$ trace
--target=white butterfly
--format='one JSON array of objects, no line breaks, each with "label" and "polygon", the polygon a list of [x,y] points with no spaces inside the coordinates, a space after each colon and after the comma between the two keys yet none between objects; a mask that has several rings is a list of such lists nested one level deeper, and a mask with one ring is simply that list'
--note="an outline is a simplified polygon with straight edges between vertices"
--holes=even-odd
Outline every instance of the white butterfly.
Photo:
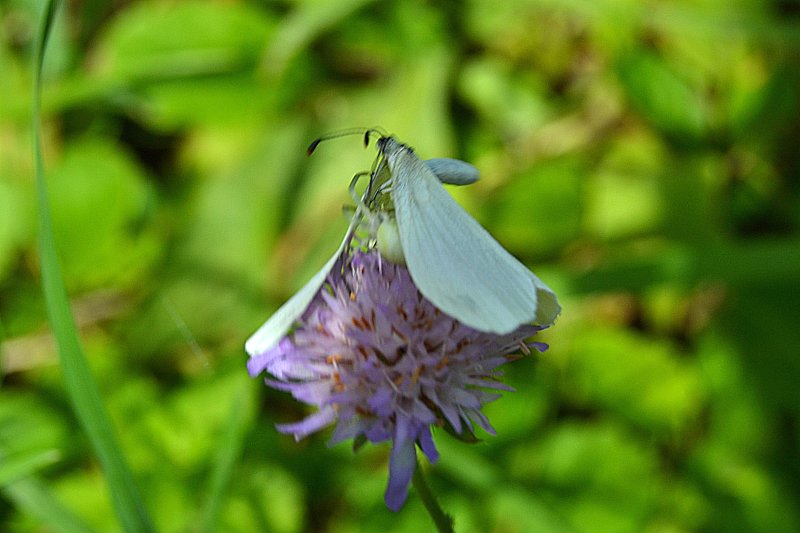
[{"label": "white butterfly", "polygon": [[[420,160],[412,149],[390,136],[381,136],[377,142],[381,157],[370,176],[370,182],[361,199],[342,243],[322,269],[246,341],[245,349],[251,356],[262,354],[277,344],[303,313],[348,245],[359,224],[376,206],[381,195],[388,194],[394,209],[394,220],[388,215],[389,226],[396,222],[401,252],[393,245],[394,254],[404,258],[413,281],[423,295],[442,311],[477,330],[501,334],[509,333],[524,324],[552,325],[560,312],[560,306],[553,291],[507,251],[476,221],[454,201],[442,186],[442,182],[459,185],[472,183],[478,179],[478,169],[466,162],[450,159]],[[318,145],[316,140],[309,149],[310,153]],[[364,140],[373,132],[368,130]]]}]

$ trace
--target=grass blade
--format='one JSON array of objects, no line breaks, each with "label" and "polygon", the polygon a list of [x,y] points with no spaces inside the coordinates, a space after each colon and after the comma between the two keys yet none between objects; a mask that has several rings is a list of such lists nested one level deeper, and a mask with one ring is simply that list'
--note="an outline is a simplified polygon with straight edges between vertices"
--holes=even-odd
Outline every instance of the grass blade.
[{"label": "grass blade", "polygon": [[31,452],[29,451],[17,453],[9,456],[0,448],[0,488],[13,483],[20,479],[31,475],[38,470],[55,462],[60,458],[59,452],[55,450],[35,451]]},{"label": "grass blade", "polygon": [[47,526],[45,530],[60,533],[89,533],[93,531],[84,521],[62,505],[46,487],[43,483],[30,476],[2,488],[2,494],[16,506],[27,514],[34,517]]},{"label": "grass blade", "polygon": [[77,417],[86,432],[99,459],[107,479],[113,503],[123,529],[129,532],[146,532],[154,530],[152,524],[133,481],[133,477],[120,450],[108,415],[88,366],[78,335],[70,307],[57,255],[51,221],[41,145],[41,120],[40,116],[44,54],[58,5],[58,0],[48,0],[36,44],[32,113],[33,150],[37,189],[39,228],[39,246],[43,288],[50,324],[57,344],[67,392]]},{"label": "grass blade", "polygon": [[0,493],[17,508],[27,515],[33,517],[46,526],[48,531],[63,533],[87,533],[93,531],[80,518],[64,507],[35,475],[37,471],[54,463],[61,458],[57,450],[41,450],[20,452],[9,455],[0,447]]}]

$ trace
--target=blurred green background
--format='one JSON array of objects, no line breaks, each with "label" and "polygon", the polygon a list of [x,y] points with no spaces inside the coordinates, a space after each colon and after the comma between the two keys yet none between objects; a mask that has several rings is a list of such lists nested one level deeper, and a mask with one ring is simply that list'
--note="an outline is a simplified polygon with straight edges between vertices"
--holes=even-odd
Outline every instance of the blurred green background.
[{"label": "blurred green background", "polygon": [[[559,1],[452,2],[336,0],[286,1],[75,0],[60,9],[45,66],[44,145],[57,242],[82,341],[140,489],[160,532],[196,531],[208,527],[207,502],[217,483],[225,484],[218,531],[419,531],[431,529],[429,518],[414,495],[398,515],[383,507],[388,447],[369,446],[354,456],[347,444],[327,449],[325,433],[295,443],[272,425],[301,418],[306,408],[246,375],[243,342],[335,249],[347,224],[341,210],[352,174],[369,168],[375,154],[354,137],[331,141],[306,158],[306,144],[322,133],[353,126],[383,126],[425,157],[457,156],[480,167],[482,180],[451,193],[499,239],[559,293],[565,312],[555,327],[542,335],[552,348],[542,356],[510,365],[506,380],[518,389],[485,409],[499,434],[472,446],[435,434],[442,456],[430,479],[460,531],[799,531],[800,516],[800,3],[791,0]],[[4,0],[0,5],[0,369],[0,531],[72,531],[66,512],[98,531],[119,531],[101,469],[67,399],[41,296],[30,136],[31,57],[42,1]],[[215,479],[221,463],[232,479]]]}]

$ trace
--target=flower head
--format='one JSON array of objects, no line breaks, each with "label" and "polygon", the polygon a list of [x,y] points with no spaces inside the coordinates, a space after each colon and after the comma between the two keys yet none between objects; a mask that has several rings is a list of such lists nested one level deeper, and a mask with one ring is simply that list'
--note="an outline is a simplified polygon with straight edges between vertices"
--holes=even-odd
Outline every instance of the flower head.
[{"label": "flower head", "polygon": [[543,327],[525,324],[505,335],[484,332],[468,327],[440,311],[419,292],[406,267],[387,262],[377,251],[345,250],[300,318],[295,329],[274,346],[252,356],[247,365],[252,376],[265,371],[274,376],[265,380],[268,385],[291,393],[296,399],[318,407],[318,411],[299,422],[279,425],[278,429],[299,439],[335,423],[332,444],[350,438],[378,443],[392,440],[389,483],[385,495],[386,505],[396,511],[403,505],[416,463],[415,448],[418,444],[431,463],[439,459],[431,434],[431,426],[442,426],[456,434],[471,437],[475,424],[491,434],[495,432],[480,408],[501,395],[497,392],[512,389],[500,382],[502,364],[516,358],[515,352],[547,349],[546,344],[525,342]]}]

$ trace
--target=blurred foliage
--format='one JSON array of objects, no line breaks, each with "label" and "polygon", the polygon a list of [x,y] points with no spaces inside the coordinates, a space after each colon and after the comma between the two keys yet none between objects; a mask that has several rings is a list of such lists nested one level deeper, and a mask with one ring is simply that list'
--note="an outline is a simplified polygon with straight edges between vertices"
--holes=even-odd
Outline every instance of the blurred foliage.
[{"label": "blurred foliage", "polygon": [[[274,431],[273,423],[300,418],[304,407],[246,377],[242,341],[330,255],[347,223],[341,213],[351,175],[369,167],[373,155],[355,139],[330,141],[307,160],[304,146],[319,134],[351,126],[382,126],[417,148],[422,157],[453,156],[473,162],[482,170],[481,182],[452,192],[495,236],[558,291],[565,307],[562,319],[543,336],[553,347],[534,364],[528,359],[508,368],[508,381],[518,389],[486,409],[499,435],[473,447],[436,434],[442,457],[430,480],[461,531],[800,531],[800,151],[800,4],[790,0],[561,1],[449,2],[337,0],[253,1],[87,0],[69,2],[60,14],[46,64],[45,148],[58,244],[86,351],[148,505],[161,531],[417,531],[430,529],[429,519],[413,496],[401,514],[391,514],[382,504],[388,448],[368,447],[354,456],[346,445],[326,448],[324,434],[296,443]],[[0,412],[0,531],[115,531],[117,526],[101,472],[68,406],[39,290],[29,123],[31,53],[42,2],[7,0],[0,4]]]}]

